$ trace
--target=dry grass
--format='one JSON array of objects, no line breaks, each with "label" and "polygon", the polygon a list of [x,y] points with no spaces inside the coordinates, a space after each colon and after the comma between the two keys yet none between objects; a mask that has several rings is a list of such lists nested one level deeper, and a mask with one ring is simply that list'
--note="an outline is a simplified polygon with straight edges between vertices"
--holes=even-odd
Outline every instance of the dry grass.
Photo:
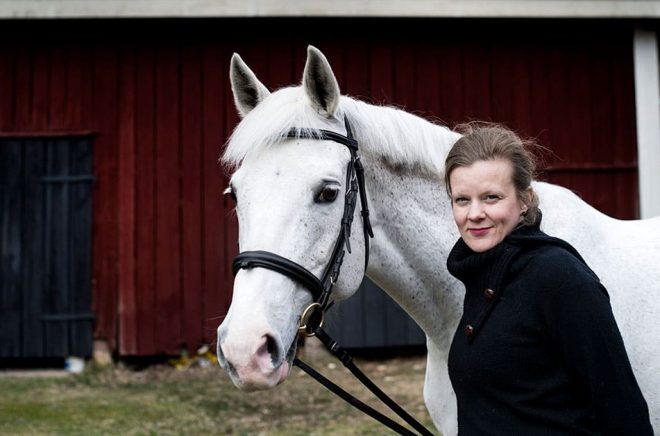
[{"label": "dry grass", "polygon": [[[248,393],[238,391],[219,368],[193,368],[177,370],[165,365],[153,366],[141,371],[134,371],[120,365],[111,368],[87,370],[83,375],[61,378],[0,378],[0,434],[208,434],[261,435],[339,435],[388,434],[388,430],[334,396],[296,367],[285,383],[271,391]],[[433,427],[422,401],[425,360],[422,356],[382,360],[356,359],[360,368],[408,411],[428,427]],[[314,352],[303,359],[362,400],[384,412],[384,408],[338,363],[325,353]]]}]

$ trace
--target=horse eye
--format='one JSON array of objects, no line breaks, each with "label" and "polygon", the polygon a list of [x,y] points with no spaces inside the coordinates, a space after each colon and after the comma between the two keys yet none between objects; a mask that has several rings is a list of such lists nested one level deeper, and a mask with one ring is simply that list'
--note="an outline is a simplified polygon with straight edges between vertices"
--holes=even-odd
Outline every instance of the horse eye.
[{"label": "horse eye", "polygon": [[229,195],[232,199],[232,200],[236,202],[237,200],[234,189],[232,185],[230,185],[223,191],[223,195]]},{"label": "horse eye", "polygon": [[332,202],[337,198],[339,191],[339,187],[335,185],[325,185],[316,197],[315,202],[320,203],[328,203]]}]

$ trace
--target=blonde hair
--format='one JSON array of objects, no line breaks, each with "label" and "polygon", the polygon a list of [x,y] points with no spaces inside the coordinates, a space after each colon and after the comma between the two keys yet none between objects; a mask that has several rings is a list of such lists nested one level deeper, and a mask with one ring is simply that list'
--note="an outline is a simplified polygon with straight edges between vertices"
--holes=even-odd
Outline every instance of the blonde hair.
[{"label": "blonde hair", "polygon": [[[478,122],[457,125],[454,129],[463,135],[452,147],[445,160],[445,181],[447,192],[451,197],[450,175],[455,168],[470,166],[478,161],[504,159],[512,164],[512,179],[518,199],[523,202],[527,208],[523,215],[522,224],[527,225],[535,224],[539,214],[539,201],[538,197],[531,187],[531,183],[535,176],[536,164],[534,155],[528,149],[536,144],[532,141],[524,141],[511,130],[498,124]],[[527,191],[531,192],[531,196],[527,195]]]}]

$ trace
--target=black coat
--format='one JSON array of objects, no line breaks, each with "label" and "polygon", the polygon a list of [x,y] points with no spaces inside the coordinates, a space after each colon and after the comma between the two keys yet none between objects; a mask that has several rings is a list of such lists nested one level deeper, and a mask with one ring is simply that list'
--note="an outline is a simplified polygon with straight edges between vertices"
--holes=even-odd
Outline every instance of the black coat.
[{"label": "black coat", "polygon": [[575,249],[564,241],[541,233],[538,225],[517,229],[496,247],[483,253],[473,253],[461,238],[452,249],[447,262],[448,270],[466,285],[464,313],[452,342],[449,355],[449,375],[458,400],[458,423],[460,436],[494,434],[511,435],[563,435],[572,434],[653,435],[647,405],[641,393],[631,368],[620,333],[613,316],[606,290]]}]

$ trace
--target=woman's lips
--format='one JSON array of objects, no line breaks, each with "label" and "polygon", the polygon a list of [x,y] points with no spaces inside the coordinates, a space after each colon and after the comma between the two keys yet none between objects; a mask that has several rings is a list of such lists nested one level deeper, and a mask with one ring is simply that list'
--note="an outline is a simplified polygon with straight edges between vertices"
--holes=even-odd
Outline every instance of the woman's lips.
[{"label": "woman's lips", "polygon": [[488,227],[484,228],[472,228],[468,229],[468,231],[472,236],[479,237],[484,236],[489,232],[490,228],[491,227]]}]

